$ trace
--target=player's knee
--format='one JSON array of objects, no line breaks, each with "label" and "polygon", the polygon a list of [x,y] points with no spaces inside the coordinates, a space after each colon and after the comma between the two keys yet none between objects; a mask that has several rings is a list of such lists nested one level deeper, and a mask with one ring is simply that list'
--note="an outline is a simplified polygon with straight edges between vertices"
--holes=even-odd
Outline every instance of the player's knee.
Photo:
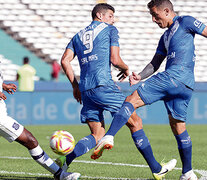
[{"label": "player's knee", "polygon": [[185,131],[186,129],[186,127],[185,122],[175,119],[170,115],[169,116],[169,120],[172,131],[174,135],[178,135]]},{"label": "player's knee", "polygon": [[27,148],[32,149],[36,147],[37,147],[38,143],[38,142],[34,136],[28,131],[26,135],[27,136],[26,140],[26,144],[25,144]]},{"label": "player's knee", "polygon": [[134,91],[131,95],[127,96],[128,97],[124,100],[127,102],[130,102],[134,107],[135,109],[140,107],[144,105],[144,103],[137,92],[138,91]]},{"label": "player's knee", "polygon": [[131,132],[135,132],[143,128],[142,125],[142,119],[135,113],[134,113],[129,120],[126,125],[127,125]]}]

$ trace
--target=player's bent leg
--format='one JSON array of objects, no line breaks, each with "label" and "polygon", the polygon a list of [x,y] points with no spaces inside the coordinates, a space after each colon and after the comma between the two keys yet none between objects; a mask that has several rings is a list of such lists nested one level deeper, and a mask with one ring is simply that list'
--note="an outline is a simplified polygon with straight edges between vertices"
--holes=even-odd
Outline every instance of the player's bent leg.
[{"label": "player's bent leg", "polygon": [[176,159],[172,159],[172,160],[165,164],[162,164],[161,162],[162,167],[161,171],[158,173],[153,173],[153,175],[154,179],[158,180],[162,180],[163,178],[163,176],[164,178],[166,174],[174,169],[176,165],[177,161]]}]

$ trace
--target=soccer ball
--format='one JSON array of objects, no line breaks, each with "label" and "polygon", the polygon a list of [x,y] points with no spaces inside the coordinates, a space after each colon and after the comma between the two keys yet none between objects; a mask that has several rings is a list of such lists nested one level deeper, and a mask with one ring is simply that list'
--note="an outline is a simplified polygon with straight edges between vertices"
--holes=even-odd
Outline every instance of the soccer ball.
[{"label": "soccer ball", "polygon": [[75,140],[73,136],[69,132],[62,130],[57,130],[59,131],[55,131],[52,135],[50,139],[50,146],[53,152],[54,152],[59,155],[66,155],[72,152],[75,146]]}]

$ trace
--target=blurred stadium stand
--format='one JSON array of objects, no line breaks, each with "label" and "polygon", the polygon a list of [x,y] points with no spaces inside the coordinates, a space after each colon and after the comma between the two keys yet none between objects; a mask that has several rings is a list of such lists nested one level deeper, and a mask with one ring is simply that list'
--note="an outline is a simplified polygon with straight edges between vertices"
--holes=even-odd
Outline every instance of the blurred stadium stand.
[{"label": "blurred stadium stand", "polygon": [[[43,67],[38,76],[43,79],[48,80],[50,72],[50,66],[46,63],[52,60],[60,61],[61,56],[67,44],[74,34],[86,26],[91,22],[91,11],[94,5],[99,2],[106,2],[114,6],[116,10],[116,21],[115,25],[118,29],[120,33],[120,40],[121,56],[125,62],[129,65],[131,71],[140,72],[146,65],[152,59],[160,37],[164,30],[160,29],[157,25],[152,22],[151,17],[146,6],[149,0],[105,0],[100,1],[92,0],[35,0],[0,0],[0,28],[9,35],[28,49],[38,57],[35,58],[44,60],[44,63],[39,61],[36,63],[38,68]],[[207,25],[207,17],[206,0],[172,0],[174,8],[178,15],[191,15],[198,19]],[[197,35],[195,39],[196,51],[197,58],[196,62],[195,73],[196,81],[207,82],[207,40],[202,37]],[[10,65],[4,71],[7,80],[12,80],[12,74],[19,67],[11,64],[13,63],[19,65],[12,57],[10,60],[2,60]],[[75,74],[79,76],[79,70],[78,61],[72,61]],[[8,48],[8,54],[4,54],[0,49],[0,53],[6,57],[10,53],[18,54],[18,52],[10,52]],[[113,76],[116,81],[117,71],[113,71]],[[163,71],[165,62],[163,64],[159,71]],[[21,58],[17,61],[21,62]],[[62,78],[62,80],[66,80],[66,78]]]}]

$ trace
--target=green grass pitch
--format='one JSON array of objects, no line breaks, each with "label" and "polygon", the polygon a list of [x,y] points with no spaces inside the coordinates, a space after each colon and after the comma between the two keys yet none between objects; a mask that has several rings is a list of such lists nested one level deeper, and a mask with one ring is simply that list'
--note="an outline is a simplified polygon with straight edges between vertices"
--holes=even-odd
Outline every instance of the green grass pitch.
[{"label": "green grass pitch", "polygon": [[[152,179],[152,174],[145,161],[134,145],[131,135],[127,127],[123,127],[115,137],[115,145],[113,149],[104,152],[102,157],[95,161],[90,158],[92,151],[90,151],[84,155],[76,159],[70,166],[69,171],[76,172],[80,172],[82,176],[80,179]],[[8,143],[4,138],[0,137],[0,179],[36,180],[49,180],[53,179],[52,175],[33,160],[31,159],[27,149],[15,142],[13,143]],[[166,176],[166,179],[178,179],[181,174],[181,163],[178,152],[176,141],[170,129],[169,125],[144,125],[144,130],[150,141],[156,159],[160,162],[164,159],[164,161],[168,161],[173,158],[177,159],[178,161],[175,169]],[[206,141],[207,133],[207,125],[188,125],[187,128],[192,140],[193,146],[193,158],[192,160],[195,171],[199,178],[207,179],[207,145]],[[89,134],[89,128],[85,125],[43,125],[39,126],[26,126],[27,129],[32,132],[34,136],[38,139],[39,143],[51,158],[55,159],[59,156],[52,152],[49,146],[49,139],[52,133],[57,130],[66,130],[73,134],[76,142],[81,138]]]}]

